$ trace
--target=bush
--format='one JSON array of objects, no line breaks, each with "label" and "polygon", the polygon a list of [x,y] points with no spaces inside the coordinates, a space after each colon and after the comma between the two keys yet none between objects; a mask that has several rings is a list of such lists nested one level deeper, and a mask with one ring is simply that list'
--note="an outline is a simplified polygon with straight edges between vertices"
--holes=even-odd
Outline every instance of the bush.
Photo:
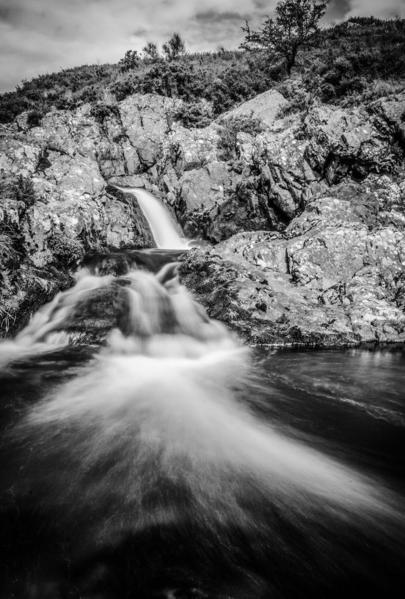
[{"label": "bush", "polygon": [[31,179],[24,177],[20,175],[17,181],[15,189],[15,196],[17,201],[19,205],[19,210],[20,216],[31,206],[35,203],[36,199],[33,184]]},{"label": "bush", "polygon": [[136,68],[139,66],[141,59],[137,51],[135,50],[128,50],[123,58],[118,63],[121,71],[125,72]]},{"label": "bush", "polygon": [[98,123],[102,124],[107,117],[115,116],[119,118],[119,111],[117,106],[109,104],[101,103],[97,103],[91,107],[90,113],[95,119]]},{"label": "bush", "polygon": [[170,39],[163,46],[163,51],[166,57],[169,61],[175,60],[185,53],[185,44],[181,37],[178,33],[174,33]]},{"label": "bush", "polygon": [[220,137],[218,147],[222,150],[221,154],[221,158],[225,160],[230,160],[235,158],[237,154],[237,141],[238,133],[243,132],[254,136],[264,131],[262,122],[258,119],[251,116],[241,116],[239,117],[232,117],[222,121],[218,131]]},{"label": "bush", "polygon": [[77,265],[84,257],[84,248],[79,240],[68,236],[61,232],[54,232],[52,236],[49,240],[48,245],[54,256],[61,266],[66,267]]},{"label": "bush", "polygon": [[207,126],[213,121],[213,114],[212,105],[205,101],[192,102],[183,102],[181,106],[172,115],[173,119],[180,122],[184,127],[191,128],[202,128]]},{"label": "bush", "polygon": [[37,110],[31,110],[27,115],[27,125],[30,127],[36,127],[41,125],[43,114],[41,111]]},{"label": "bush", "polygon": [[[7,123],[23,112],[32,112],[32,127],[40,123],[40,117],[55,106],[60,109],[70,109],[86,102],[102,101],[106,90],[114,93],[119,102],[135,92],[150,92],[172,97],[179,97],[190,103],[197,103],[203,98],[212,104],[214,115],[219,115],[237,104],[286,81],[284,60],[275,59],[266,52],[221,51],[212,53],[179,54],[172,60],[165,60],[157,55],[153,43],[142,59],[132,52],[117,65],[88,65],[38,77],[22,83],[16,90],[0,96],[0,123]],[[306,93],[313,94],[312,78],[320,78],[319,97],[323,101],[343,104],[363,97],[374,81],[382,81],[404,83],[405,73],[405,20],[380,20],[373,18],[353,20],[322,30],[302,47],[295,68],[297,74],[305,83]],[[193,116],[190,108],[190,124],[194,118],[198,124],[198,115]]]}]

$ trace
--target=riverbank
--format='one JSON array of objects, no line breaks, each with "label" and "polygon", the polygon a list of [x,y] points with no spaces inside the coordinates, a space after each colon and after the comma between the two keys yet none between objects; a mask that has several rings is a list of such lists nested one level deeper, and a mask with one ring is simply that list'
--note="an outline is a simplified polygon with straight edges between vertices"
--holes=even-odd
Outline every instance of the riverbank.
[{"label": "riverbank", "polygon": [[30,313],[73,281],[72,275],[88,254],[155,246],[147,220],[135,197],[116,188],[141,188],[151,192],[182,226],[186,236],[199,240],[205,248],[188,252],[179,271],[183,282],[194,291],[211,316],[227,324],[251,344],[321,347],[348,346],[365,342],[402,343],[405,338],[405,187],[403,114],[405,110],[405,95],[398,93],[348,109],[315,103],[312,107],[297,111],[280,93],[272,89],[202,128],[187,128],[173,117],[182,100],[135,94],[96,113],[92,104],[70,111],[52,111],[34,125],[21,114],[14,123],[1,126],[1,166],[0,255],[2,283],[0,302],[0,328],[4,336],[21,329]]}]

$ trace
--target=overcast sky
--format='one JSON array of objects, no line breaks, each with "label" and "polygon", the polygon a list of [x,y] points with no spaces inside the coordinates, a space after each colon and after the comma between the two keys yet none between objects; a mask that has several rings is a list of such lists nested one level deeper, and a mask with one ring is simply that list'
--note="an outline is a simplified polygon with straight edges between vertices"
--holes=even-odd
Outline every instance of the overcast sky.
[{"label": "overcast sky", "polygon": [[[240,26],[246,18],[257,24],[263,16],[271,15],[277,0],[0,0],[0,91],[12,90],[22,79],[29,79],[36,75],[83,64],[117,62],[129,48],[141,50],[146,41],[154,41],[160,44],[176,30],[185,38],[188,50],[199,50],[216,49],[220,44],[229,49],[237,47],[242,37]],[[387,17],[400,16],[405,17],[405,0],[331,0],[327,19],[332,22],[356,15],[371,15]]]}]

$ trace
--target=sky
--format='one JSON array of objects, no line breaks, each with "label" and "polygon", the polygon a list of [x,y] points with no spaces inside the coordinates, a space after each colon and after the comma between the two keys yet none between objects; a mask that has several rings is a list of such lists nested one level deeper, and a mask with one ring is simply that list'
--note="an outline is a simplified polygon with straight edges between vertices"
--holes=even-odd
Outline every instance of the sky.
[{"label": "sky", "polygon": [[[219,47],[236,48],[242,40],[241,25],[247,19],[254,25],[271,14],[278,0],[0,0],[0,91],[11,91],[21,81],[42,74],[84,64],[109,63],[118,61],[128,49],[141,50],[147,41],[153,41],[161,45],[176,30],[185,40],[188,51],[213,50]],[[327,22],[335,22],[354,16],[405,17],[405,0],[331,0],[327,16]]]}]

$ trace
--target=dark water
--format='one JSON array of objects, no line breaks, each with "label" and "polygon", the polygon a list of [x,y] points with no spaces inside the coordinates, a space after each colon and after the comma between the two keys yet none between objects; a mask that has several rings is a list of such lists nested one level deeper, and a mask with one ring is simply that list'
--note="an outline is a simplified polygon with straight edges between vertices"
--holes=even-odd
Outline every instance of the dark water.
[{"label": "dark water", "polygon": [[310,352],[278,352],[265,358],[265,368],[269,379],[270,407],[266,411],[272,419],[292,427],[292,431],[309,435],[311,441],[327,452],[366,470],[383,476],[385,481],[404,490],[405,475],[405,349],[392,347],[383,349],[365,349],[333,350]]},{"label": "dark water", "polygon": [[[237,347],[227,333],[216,328],[170,281],[167,293],[155,283],[138,277],[129,280],[133,334],[118,337],[104,358],[97,361],[100,348],[75,346],[44,352],[42,344],[31,354],[0,366],[0,467],[0,599],[48,599],[179,598],[248,599],[319,597],[403,597],[405,544],[403,513],[405,490],[405,352],[401,349],[322,351],[255,352],[254,361],[255,377],[247,376],[249,355]],[[99,274],[125,275],[134,266],[156,272],[168,259],[163,252],[133,252],[89,260],[89,266]],[[40,426],[22,427],[31,413],[42,418]],[[135,340],[137,330],[152,330],[151,339]],[[198,367],[183,366],[191,354]],[[154,329],[171,333],[159,338]]]},{"label": "dark water", "polygon": [[[276,542],[283,537],[286,545],[272,546],[272,530],[266,532],[268,546],[263,546],[263,539],[248,538],[243,531],[221,531],[218,538],[189,521],[178,527],[156,527],[128,537],[117,545],[107,545],[80,552],[81,521],[72,522],[67,530],[62,514],[42,506],[35,496],[21,499],[13,495],[13,487],[2,488],[1,543],[2,597],[56,598],[61,597],[265,597],[340,596],[347,592],[370,596],[402,596],[404,577],[402,567],[401,530],[395,532],[387,538],[360,537],[349,521],[345,530],[319,514],[319,525],[327,528],[327,540],[322,551],[306,537],[305,525],[300,533],[279,515],[271,526],[277,526]],[[259,394],[261,398],[245,397],[248,403],[254,403],[258,414],[292,436],[373,476],[377,485],[385,486],[400,494],[404,492],[405,440],[404,430],[405,414],[405,354],[401,351],[348,350],[348,351],[280,352],[258,357],[264,364],[267,375],[267,391]],[[20,418],[29,404],[38,401],[48,389],[76,375],[86,360],[90,359],[91,351],[75,348],[15,363],[1,374],[1,408],[3,429]],[[9,447],[2,447],[2,468],[17,482],[20,473],[15,470]],[[322,556],[323,550],[334,557],[335,569]],[[298,557],[291,558],[286,547],[291,544],[297,549]]]}]

